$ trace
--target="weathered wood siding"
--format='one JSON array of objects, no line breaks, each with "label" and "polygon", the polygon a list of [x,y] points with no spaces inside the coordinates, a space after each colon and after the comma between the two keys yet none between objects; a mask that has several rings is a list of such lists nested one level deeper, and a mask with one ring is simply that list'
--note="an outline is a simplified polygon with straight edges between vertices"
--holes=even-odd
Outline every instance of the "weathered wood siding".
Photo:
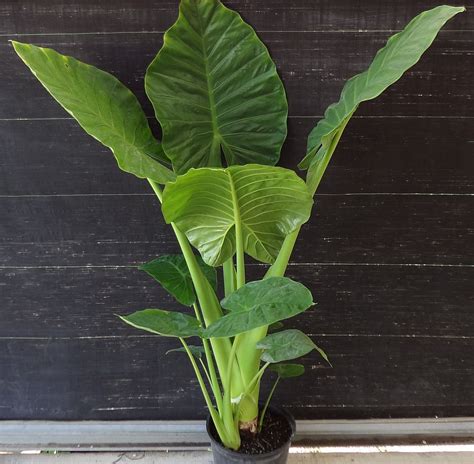
[{"label": "weathered wood siding", "polygon": [[[146,183],[119,171],[111,154],[89,136],[56,104],[13,53],[8,38],[51,47],[112,72],[136,93],[151,118],[152,112],[143,92],[143,72],[161,45],[163,32],[177,17],[177,1],[165,0],[2,0],[0,6],[0,419],[195,419],[206,415],[200,392],[184,357],[163,354],[174,342],[135,331],[119,322],[114,315],[150,306],[177,307],[137,266],[161,253],[177,251],[175,240],[163,221],[157,204]],[[468,0],[468,12],[451,21],[422,60],[381,98],[362,105],[348,128],[317,195],[315,213],[294,254],[288,274],[311,287],[319,306],[293,321],[326,349],[335,367],[326,367],[315,355],[306,358],[307,376],[283,384],[275,397],[302,419],[437,416],[474,416],[474,243],[474,120],[472,96],[474,77],[474,9]],[[290,104],[289,135],[281,158],[284,165],[294,167],[303,154],[307,135],[328,104],[336,100],[345,79],[366,68],[376,50],[415,14],[440,2],[427,0],[319,0],[235,0],[226,2],[253,24],[269,47],[285,83]],[[250,265],[249,274],[258,278],[263,267]]]}]

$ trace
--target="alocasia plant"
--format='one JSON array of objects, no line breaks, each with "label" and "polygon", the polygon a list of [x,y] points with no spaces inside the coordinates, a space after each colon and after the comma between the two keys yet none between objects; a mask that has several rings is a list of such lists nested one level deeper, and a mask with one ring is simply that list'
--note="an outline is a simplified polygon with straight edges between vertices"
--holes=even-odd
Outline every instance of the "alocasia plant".
[{"label": "alocasia plant", "polygon": [[[258,405],[260,381],[267,368],[277,373],[278,379],[302,375],[304,366],[285,363],[315,350],[329,363],[326,354],[308,337],[298,330],[290,329],[269,333],[269,328],[280,330],[279,322],[301,313],[314,305],[311,292],[301,284],[284,276],[300,228],[310,217],[314,194],[347,123],[362,102],[376,97],[401,77],[404,72],[417,62],[446,22],[464,9],[460,7],[440,6],[420,14],[380,50],[367,70],[349,80],[344,87],[339,101],[329,107],[308,138],[308,150],[299,167],[308,171],[305,181],[291,170],[275,167],[286,135],[287,102],[283,86],[268,52],[251,27],[237,14],[215,0],[181,0],[178,21],[165,33],[163,46],[145,73],[145,87],[162,129],[163,139],[161,143],[154,138],[138,101],[128,89],[110,74],[49,49],[13,42],[16,52],[50,93],[79,123],[87,132],[112,150],[121,169],[148,181],[159,199],[166,222],[172,226],[183,255],[160,257],[140,267],[157,281],[183,305],[193,307],[194,315],[150,307],[121,318],[130,325],[159,335],[178,338],[183,346],[172,351],[184,351],[189,357],[221,441],[229,448],[239,449],[241,429],[257,432],[266,409],[259,415]],[[270,266],[261,281],[247,282],[245,272],[245,255]],[[216,296],[216,268],[222,269],[225,297],[221,302]],[[201,345],[188,345],[189,337],[201,339]]]}]

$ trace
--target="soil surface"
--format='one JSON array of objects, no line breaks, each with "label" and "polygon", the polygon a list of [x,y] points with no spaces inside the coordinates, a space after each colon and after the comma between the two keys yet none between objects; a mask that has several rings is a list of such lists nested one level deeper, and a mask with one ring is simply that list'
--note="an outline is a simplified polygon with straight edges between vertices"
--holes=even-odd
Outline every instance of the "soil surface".
[{"label": "soil surface", "polygon": [[[273,411],[267,410],[263,423],[262,431],[254,435],[249,433],[245,434],[241,433],[241,446],[237,452],[250,455],[257,455],[273,451],[286,443],[291,438],[292,430],[286,418],[278,414]],[[215,440],[222,444],[213,426],[212,429],[212,434]]]}]

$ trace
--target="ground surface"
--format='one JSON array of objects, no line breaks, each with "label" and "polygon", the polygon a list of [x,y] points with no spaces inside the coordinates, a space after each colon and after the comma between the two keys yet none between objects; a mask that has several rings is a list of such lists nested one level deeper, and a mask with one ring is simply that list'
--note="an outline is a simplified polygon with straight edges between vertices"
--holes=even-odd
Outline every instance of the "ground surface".
[{"label": "ground surface", "polygon": [[[0,463],[5,464],[162,464],[181,464],[185,463],[200,464],[212,464],[212,455],[208,452],[201,451],[197,452],[153,452],[139,453],[135,452],[127,453],[71,453],[31,455],[22,455],[0,456]],[[311,463],[320,464],[470,464],[474,463],[474,453],[466,452],[452,452],[450,453],[331,453],[325,454],[317,453],[291,454],[288,464],[307,464]]]}]

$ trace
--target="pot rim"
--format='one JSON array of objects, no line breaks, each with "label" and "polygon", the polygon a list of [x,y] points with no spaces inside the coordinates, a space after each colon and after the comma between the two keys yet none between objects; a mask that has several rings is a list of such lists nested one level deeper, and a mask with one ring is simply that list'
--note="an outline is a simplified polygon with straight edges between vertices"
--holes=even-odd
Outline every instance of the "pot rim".
[{"label": "pot rim", "polygon": [[[272,457],[279,454],[281,450],[290,445],[295,435],[296,429],[296,425],[294,417],[285,409],[269,405],[267,409],[285,418],[287,421],[291,429],[291,433],[287,441],[286,441],[277,448],[267,453],[255,454],[245,454],[225,447],[220,441],[216,440],[211,432],[211,426],[213,426],[212,418],[208,414],[206,421],[206,431],[211,441],[212,445],[224,451],[234,457],[240,457],[245,456],[267,458]],[[258,405],[261,407],[264,405],[260,404]]]}]

